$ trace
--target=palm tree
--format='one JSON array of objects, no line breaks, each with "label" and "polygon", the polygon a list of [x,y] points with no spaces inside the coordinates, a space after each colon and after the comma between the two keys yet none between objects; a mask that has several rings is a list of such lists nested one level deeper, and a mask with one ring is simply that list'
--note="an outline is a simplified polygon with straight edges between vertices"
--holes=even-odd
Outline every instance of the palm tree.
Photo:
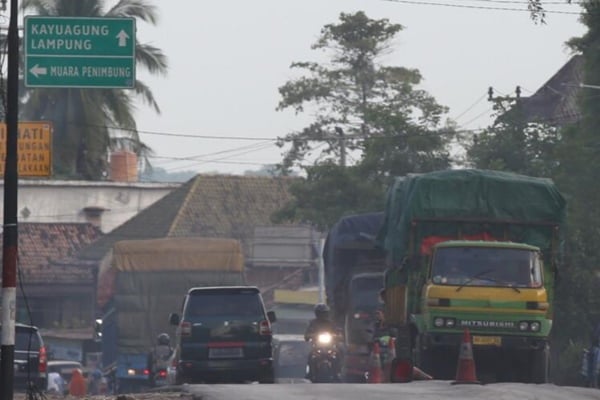
[{"label": "palm tree", "polygon": [[[134,90],[108,89],[41,88],[29,89],[21,87],[23,106],[21,118],[27,120],[41,120],[52,121],[54,126],[53,149],[53,168],[55,177],[88,179],[93,180],[102,178],[107,168],[107,156],[110,150],[117,148],[125,148],[133,151],[145,160],[152,150],[141,142],[138,134],[134,117],[134,96],[139,97],[159,114],[160,109],[149,87],[137,79]],[[78,17],[131,17],[155,25],[157,21],[157,9],[143,0],[121,0],[105,12],[105,0],[23,0],[22,9],[41,16]],[[167,74],[167,59],[160,49],[146,44],[140,44],[136,39],[136,69],[143,68],[154,74]]]}]

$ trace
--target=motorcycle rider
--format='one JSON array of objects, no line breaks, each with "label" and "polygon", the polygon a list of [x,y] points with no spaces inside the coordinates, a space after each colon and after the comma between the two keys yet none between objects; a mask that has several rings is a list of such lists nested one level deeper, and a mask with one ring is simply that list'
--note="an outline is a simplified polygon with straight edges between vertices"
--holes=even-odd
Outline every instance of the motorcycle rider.
[{"label": "motorcycle rider", "polygon": [[[304,335],[305,341],[316,340],[319,334],[325,332],[329,332],[333,337],[335,341],[337,328],[334,323],[330,318],[330,309],[325,303],[319,303],[314,307],[315,318],[310,321]],[[306,375],[307,379],[311,377],[311,373],[314,369],[312,351],[307,361],[308,369]],[[338,357],[336,361],[335,369],[339,375],[340,367],[339,357],[341,354],[341,349],[338,348]]]},{"label": "motorcycle rider", "polygon": [[170,359],[173,353],[173,349],[170,343],[170,336],[166,333],[162,333],[157,336],[156,340],[156,344],[151,351],[148,356],[148,368],[150,372],[150,378],[152,385],[154,382],[155,375],[158,371],[162,369],[166,370],[168,366]]}]

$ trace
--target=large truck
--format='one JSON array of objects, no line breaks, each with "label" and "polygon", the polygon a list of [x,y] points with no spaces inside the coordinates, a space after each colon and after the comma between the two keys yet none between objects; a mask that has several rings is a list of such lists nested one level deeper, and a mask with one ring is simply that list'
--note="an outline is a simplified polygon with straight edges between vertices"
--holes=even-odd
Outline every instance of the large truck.
[{"label": "large truck", "polygon": [[452,379],[455,375],[460,344],[466,329],[470,331],[478,374],[490,381],[515,381],[543,383],[548,381],[549,369],[550,335],[552,327],[555,277],[562,255],[566,202],[551,180],[489,170],[450,170],[397,177],[388,191],[384,222],[378,240],[386,250],[390,267],[386,272],[385,283],[386,312],[389,322],[398,328],[397,349],[398,360],[411,366],[417,366],[439,379]]},{"label": "large truck", "polygon": [[328,233],[323,250],[323,256],[325,275],[325,288],[328,305],[332,311],[332,316],[337,326],[343,328],[343,335],[346,349],[342,371],[343,379],[348,382],[363,382],[368,369],[369,343],[371,336],[369,330],[372,326],[375,310],[383,307],[379,295],[384,283],[385,257],[383,250],[376,246],[376,238],[383,221],[383,212],[344,216],[332,227]]},{"label": "large truck", "polygon": [[160,333],[167,333],[174,337],[174,327],[169,324],[170,314],[179,310],[185,295],[190,287],[233,285],[244,285],[244,259],[240,242],[232,239],[190,237],[141,240],[126,240],[115,243],[111,252],[103,261],[99,272],[97,301],[102,313],[100,328],[101,336],[103,373],[108,379],[109,385],[114,393],[138,392],[149,384],[148,355]]}]

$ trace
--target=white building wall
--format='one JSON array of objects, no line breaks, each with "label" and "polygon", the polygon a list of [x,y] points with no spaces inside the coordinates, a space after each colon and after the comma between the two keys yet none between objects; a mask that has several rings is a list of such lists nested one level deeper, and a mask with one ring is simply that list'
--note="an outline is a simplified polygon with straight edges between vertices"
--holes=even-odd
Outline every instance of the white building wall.
[{"label": "white building wall", "polygon": [[[136,215],[142,210],[163,197],[181,185],[181,183],[151,183],[129,182],[111,182],[33,180],[20,180],[18,190],[18,222],[39,222],[43,223],[62,222],[89,222],[84,207],[96,207],[106,209],[102,214],[99,226],[102,232],[107,233]],[[1,222],[3,219],[4,197],[0,196]],[[4,193],[2,180],[0,187]]]}]

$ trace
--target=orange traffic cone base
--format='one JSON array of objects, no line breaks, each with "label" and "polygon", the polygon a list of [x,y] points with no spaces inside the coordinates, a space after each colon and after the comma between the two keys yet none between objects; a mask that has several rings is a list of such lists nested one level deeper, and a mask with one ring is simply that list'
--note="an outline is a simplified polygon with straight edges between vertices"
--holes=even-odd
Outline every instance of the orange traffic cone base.
[{"label": "orange traffic cone base", "polygon": [[381,363],[379,343],[375,342],[372,349],[370,361],[368,374],[367,375],[367,383],[382,383],[382,367]]},{"label": "orange traffic cone base", "polygon": [[474,360],[470,333],[468,329],[465,329],[464,332],[459,355],[456,378],[451,384],[480,384],[482,383],[476,379],[475,362]]}]

